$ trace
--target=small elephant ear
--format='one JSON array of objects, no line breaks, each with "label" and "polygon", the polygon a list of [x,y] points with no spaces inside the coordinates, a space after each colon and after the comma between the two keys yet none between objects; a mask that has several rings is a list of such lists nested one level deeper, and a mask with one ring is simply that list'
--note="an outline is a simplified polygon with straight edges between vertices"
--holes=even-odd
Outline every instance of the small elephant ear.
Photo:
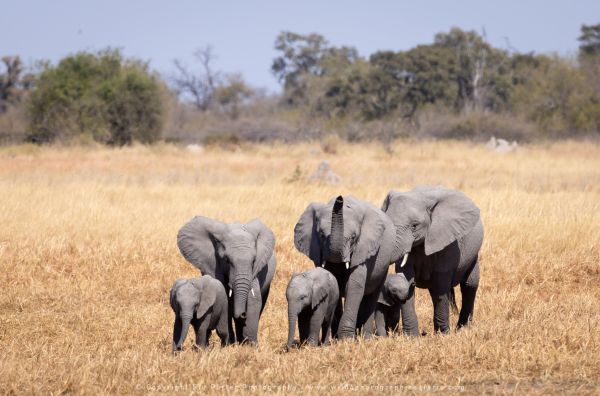
[{"label": "small elephant ear", "polygon": [[261,270],[266,267],[275,249],[275,237],[272,231],[259,219],[255,219],[246,224],[246,229],[254,235],[256,239],[256,254],[253,266],[253,275],[255,278]]},{"label": "small elephant ear", "polygon": [[177,244],[181,253],[185,259],[199,269],[204,274],[210,273],[214,272],[217,261],[217,252],[214,245],[213,240],[219,240],[222,234],[226,232],[227,228],[226,224],[216,220],[201,216],[196,216],[183,226],[179,231],[177,237]]},{"label": "small elephant ear", "polygon": [[294,228],[294,243],[297,250],[309,257],[314,262],[315,266],[321,266],[321,251],[319,237],[316,228],[316,211],[319,204],[311,203],[304,211]]},{"label": "small elephant ear", "polygon": [[320,277],[313,279],[312,290],[312,297],[311,306],[313,310],[323,301],[327,298],[328,294],[327,282],[327,278],[325,277]]},{"label": "small elephant ear", "polygon": [[392,298],[386,285],[384,283],[384,285],[381,290],[378,299],[378,303],[382,304],[386,306],[393,306],[394,302]]},{"label": "small elephant ear", "polygon": [[211,280],[204,277],[200,278],[191,280],[192,284],[200,290],[200,301],[196,309],[196,318],[201,319],[208,311],[208,310],[214,306],[216,299],[216,288],[214,284],[212,284]]},{"label": "small elephant ear", "polygon": [[381,209],[384,212],[386,212],[388,208],[390,203],[396,194],[398,194],[398,192],[393,190],[390,190],[387,195],[383,202]]},{"label": "small elephant ear", "polygon": [[428,206],[431,216],[431,223],[424,241],[426,255],[430,255],[440,251],[450,244],[468,234],[480,219],[480,211],[473,201],[461,192],[441,187],[421,188],[419,191],[432,201]]},{"label": "small elephant ear", "polygon": [[381,216],[383,214],[377,209],[373,207],[367,206],[364,211],[364,215],[361,223],[360,234],[352,255],[351,262],[351,266],[354,267],[364,263],[378,252],[381,239],[385,230],[385,224]]},{"label": "small elephant ear", "polygon": [[177,289],[187,281],[186,279],[181,278],[176,280],[170,291],[170,304],[173,310],[177,310],[176,295]]}]

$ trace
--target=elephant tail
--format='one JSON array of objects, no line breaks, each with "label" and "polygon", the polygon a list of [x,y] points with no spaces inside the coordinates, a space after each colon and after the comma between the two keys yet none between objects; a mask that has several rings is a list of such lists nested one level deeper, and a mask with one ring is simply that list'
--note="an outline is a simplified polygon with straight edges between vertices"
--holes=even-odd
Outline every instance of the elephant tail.
[{"label": "elephant tail", "polygon": [[454,313],[454,314],[458,314],[458,308],[456,302],[454,289],[453,286],[449,292],[448,291],[447,297],[448,295],[448,300],[450,304],[451,308]]}]

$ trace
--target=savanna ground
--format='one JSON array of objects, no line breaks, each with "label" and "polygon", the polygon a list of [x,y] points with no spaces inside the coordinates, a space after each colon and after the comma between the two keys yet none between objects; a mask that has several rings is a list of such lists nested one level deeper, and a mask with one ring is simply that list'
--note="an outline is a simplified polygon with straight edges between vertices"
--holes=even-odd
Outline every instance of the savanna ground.
[{"label": "savanna ground", "polygon": [[[467,391],[599,393],[600,389],[600,145],[570,142],[530,145],[515,153],[499,155],[474,144],[451,142],[396,142],[391,155],[378,144],[358,145],[340,144],[335,154],[325,154],[318,144],[249,146],[234,152],[213,148],[197,154],[169,145],[118,149],[15,146],[0,149],[0,393],[79,394],[176,392],[205,393],[240,390],[285,393]],[[421,328],[429,335],[415,339],[396,337],[283,352],[287,327],[285,289],[292,272],[310,268],[312,263],[293,248],[293,226],[310,201],[325,201],[338,194],[351,194],[379,206],[389,189],[407,190],[418,184],[440,184],[462,190],[480,206],[486,233],[481,255],[482,275],[472,328],[446,336],[433,335],[431,303],[427,291],[417,290],[417,305]],[[168,291],[176,278],[198,274],[181,256],[175,243],[178,228],[197,213],[230,222],[260,217],[275,232],[278,265],[266,310],[261,320],[258,349],[237,346],[201,352],[192,351],[189,336],[186,351],[177,357],[170,355],[173,316],[168,301]],[[339,186],[309,184],[304,180],[324,158],[343,179]]]}]

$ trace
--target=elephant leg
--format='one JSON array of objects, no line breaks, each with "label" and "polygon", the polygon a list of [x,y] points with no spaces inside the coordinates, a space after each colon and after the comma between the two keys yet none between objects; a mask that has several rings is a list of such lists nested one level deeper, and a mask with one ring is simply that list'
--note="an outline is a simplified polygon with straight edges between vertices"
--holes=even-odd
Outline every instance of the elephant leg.
[{"label": "elephant leg", "polygon": [[374,326],[375,312],[377,305],[377,301],[379,294],[379,290],[367,296],[363,297],[363,300],[361,304],[361,308],[362,312],[360,313],[361,319],[365,321],[362,325],[362,333],[365,339],[369,339],[372,338],[374,331]]},{"label": "elephant leg", "polygon": [[365,265],[360,265],[355,267],[348,279],[345,290],[345,298],[344,309],[341,317],[337,334],[339,339],[352,339],[356,337],[356,327],[359,308],[364,295],[365,286],[367,275],[367,269]]},{"label": "elephant leg", "polygon": [[333,316],[334,312],[329,318],[325,318],[321,327],[321,344],[324,345],[328,345],[330,341],[330,334],[332,326]]},{"label": "elephant leg", "polygon": [[378,307],[375,312],[376,335],[382,337],[387,336],[385,319],[384,314],[381,309],[381,308]]},{"label": "elephant leg", "polygon": [[331,326],[331,334],[332,338],[337,338],[338,328],[339,328],[339,324],[343,311],[343,307],[342,298],[340,297],[334,311],[334,313],[332,317]]},{"label": "elephant leg", "polygon": [[392,307],[388,307],[388,314],[387,321],[386,325],[388,330],[393,334],[399,332],[399,325],[401,313],[401,309],[400,306],[390,306]]},{"label": "elephant leg", "polygon": [[317,309],[313,314],[310,319],[309,328],[308,342],[310,346],[315,346],[319,345],[320,337],[319,337],[321,329],[324,319],[324,313],[322,309]]},{"label": "elephant leg", "polygon": [[416,314],[415,303],[415,292],[414,287],[409,296],[400,306],[400,311],[402,319],[402,328],[403,334],[408,336],[415,337],[419,336],[419,332],[418,319]]},{"label": "elephant leg", "polygon": [[258,280],[254,279],[252,283],[252,289],[255,291],[253,296],[252,292],[250,292],[248,297],[246,311],[246,318],[243,323],[244,323],[242,331],[243,340],[249,342],[255,346],[258,342],[258,329],[259,321],[263,305]]},{"label": "elephant leg", "polygon": [[179,340],[181,336],[182,328],[182,322],[178,314],[176,317],[174,321],[173,340],[172,349],[174,353],[176,352],[177,348],[177,343]]},{"label": "elephant leg", "polygon": [[260,315],[262,315],[262,313],[266,304],[267,300],[270,291],[270,287],[269,285],[261,294],[262,299],[262,303],[260,311]]},{"label": "elephant leg", "polygon": [[221,341],[221,345],[222,347],[227,345],[230,343],[229,332],[229,323],[227,316],[223,315],[222,314],[217,325],[216,331]]},{"label": "elephant leg", "polygon": [[194,326],[196,333],[196,343],[197,347],[202,348],[207,348],[208,344],[210,332],[209,327],[210,320],[210,316],[208,315],[203,318],[202,322],[195,326]]},{"label": "elephant leg", "polygon": [[[229,298],[228,301],[228,315],[227,319],[228,331],[229,335],[228,333],[229,342],[232,344],[236,342],[236,332],[234,332],[234,328],[233,307],[233,299]],[[236,323],[236,327],[237,329],[237,325]]]},{"label": "elephant leg", "polygon": [[447,293],[439,294],[435,292],[430,289],[429,291],[433,303],[434,313],[434,332],[449,333],[449,302]]},{"label": "elephant leg", "polygon": [[474,304],[479,283],[480,274],[479,271],[479,261],[478,258],[471,270],[465,275],[465,279],[460,284],[462,299],[462,303],[457,326],[457,330],[465,326],[468,326],[472,319],[473,318]]},{"label": "elephant leg", "polygon": [[308,340],[310,332],[310,325],[311,313],[309,309],[306,309],[298,314],[298,324],[300,341],[300,345],[304,344]]}]

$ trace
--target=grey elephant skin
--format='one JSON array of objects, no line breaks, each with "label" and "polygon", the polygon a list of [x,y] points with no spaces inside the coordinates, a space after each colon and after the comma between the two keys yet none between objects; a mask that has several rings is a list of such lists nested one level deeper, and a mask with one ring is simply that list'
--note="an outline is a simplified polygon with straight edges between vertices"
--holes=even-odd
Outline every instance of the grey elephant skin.
[{"label": "grey elephant skin", "polygon": [[[237,223],[228,224],[202,216],[196,216],[181,228],[177,237],[178,246],[182,254],[190,263],[199,268],[202,274],[212,276],[223,284],[229,297],[229,335],[231,340],[256,344],[257,340],[259,320],[268,298],[271,283],[276,267],[275,248],[275,238],[271,230],[257,218],[245,224]],[[232,325],[235,324],[235,332]]]},{"label": "grey elephant skin", "polygon": [[328,343],[332,322],[339,299],[339,291],[337,281],[330,272],[319,267],[302,273],[294,273],[286,290],[286,297],[288,304],[288,319],[289,327],[287,349],[293,347],[296,321],[298,325],[301,345],[305,343],[314,346]]},{"label": "grey elephant skin", "polygon": [[414,287],[414,283],[408,280],[403,272],[394,274],[388,274],[385,282],[378,299],[377,308],[375,314],[376,334],[379,336],[385,336],[398,330],[401,308],[406,302],[413,291]]},{"label": "grey elephant skin", "polygon": [[[396,228],[402,252],[401,256],[408,255],[404,260],[396,262],[396,272],[405,274],[408,280],[414,279],[416,287],[429,289],[434,311],[434,331],[445,333],[449,331],[449,302],[454,303],[454,286],[460,284],[462,304],[457,325],[457,330],[468,324],[472,319],[475,299],[479,283],[479,251],[482,245],[484,232],[479,209],[472,200],[461,192],[443,187],[419,186],[408,192],[390,191],[384,201],[382,208],[393,222]],[[418,336],[418,323],[415,311],[414,292],[401,308],[404,334]]]},{"label": "grey elephant skin", "polygon": [[[310,258],[317,267],[323,267],[332,273],[338,282],[340,293],[345,299],[343,308],[340,298],[332,327],[333,334],[342,339],[356,337],[356,330],[361,329],[367,320],[372,320],[380,291],[385,279],[389,264],[396,261],[399,256],[395,228],[392,222],[379,208],[350,196],[339,196],[326,203],[310,203],[295,226],[295,247]],[[366,326],[365,337],[369,337],[371,334]]]},{"label": "grey elephant skin", "polygon": [[226,291],[220,282],[206,275],[199,278],[185,279],[178,279],[174,284],[170,292],[170,304],[175,314],[173,337],[173,352],[181,350],[186,338],[190,324],[194,327],[196,338],[196,346],[203,348],[207,346],[212,330],[216,330],[223,346],[229,343],[228,314],[228,301]]}]

